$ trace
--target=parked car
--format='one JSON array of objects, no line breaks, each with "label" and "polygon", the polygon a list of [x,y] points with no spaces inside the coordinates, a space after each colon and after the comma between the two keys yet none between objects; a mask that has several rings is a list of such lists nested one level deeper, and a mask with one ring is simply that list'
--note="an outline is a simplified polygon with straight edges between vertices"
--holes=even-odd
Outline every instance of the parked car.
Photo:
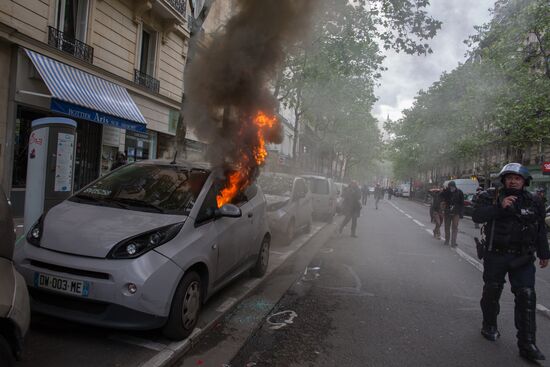
[{"label": "parked car", "polygon": [[402,197],[410,197],[410,184],[406,183],[405,184],[401,184],[399,187],[399,196]]},{"label": "parked car", "polygon": [[0,360],[2,366],[10,367],[14,365],[15,359],[19,359],[22,351],[24,337],[28,330],[30,321],[30,314],[29,297],[24,279],[16,270],[12,261],[15,242],[15,237],[13,219],[9,203],[2,189],[0,187],[0,237],[2,240],[0,242]]},{"label": "parked car", "polygon": [[313,202],[313,217],[321,219],[330,222],[336,213],[336,207],[337,191],[334,183],[332,179],[322,176],[304,175],[302,176],[306,181],[310,190]]},{"label": "parked car", "polygon": [[313,208],[311,194],[307,186],[306,182],[303,178],[281,173],[264,173],[258,177],[258,183],[265,195],[267,202],[267,215],[270,229],[275,232],[283,235],[287,241],[292,240],[298,231],[303,230],[307,232],[311,229]]},{"label": "parked car", "polygon": [[232,203],[218,208],[216,198],[226,179],[222,171],[199,165],[164,161],[142,161],[124,166],[93,182],[65,201],[49,210],[29,231],[25,242],[16,249],[16,262],[30,289],[33,311],[86,324],[125,329],[162,329],[166,337],[179,340],[188,336],[194,329],[203,303],[226,284],[250,268],[253,275],[260,277],[266,272],[269,259],[270,234],[265,213],[266,203],[262,190],[253,184]]}]

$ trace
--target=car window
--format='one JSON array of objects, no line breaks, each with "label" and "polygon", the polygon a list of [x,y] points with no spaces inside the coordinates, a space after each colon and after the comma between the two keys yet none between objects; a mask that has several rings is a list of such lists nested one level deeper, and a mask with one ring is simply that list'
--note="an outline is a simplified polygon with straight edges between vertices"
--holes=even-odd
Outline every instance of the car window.
[{"label": "car window", "polygon": [[290,176],[282,175],[260,175],[257,180],[257,182],[263,190],[264,194],[269,195],[273,195],[290,197],[291,195],[294,181],[294,177]]},{"label": "car window", "polygon": [[192,208],[209,174],[205,169],[192,169],[175,166],[148,164],[130,164],[105,176],[86,187],[69,200],[99,205],[110,205],[138,211],[153,211],[168,214],[188,214]]},{"label": "car window", "polygon": [[310,191],[314,194],[328,195],[329,193],[329,184],[328,180],[311,177],[306,177],[305,180],[307,181]]},{"label": "car window", "polygon": [[210,188],[205,198],[197,215],[196,223],[202,223],[209,220],[214,218],[215,211],[217,208],[217,202],[216,198],[221,188],[221,184],[219,181],[215,181]]},{"label": "car window", "polygon": [[296,195],[301,196],[305,195],[307,192],[307,188],[303,179],[297,179],[295,185],[295,191]]}]

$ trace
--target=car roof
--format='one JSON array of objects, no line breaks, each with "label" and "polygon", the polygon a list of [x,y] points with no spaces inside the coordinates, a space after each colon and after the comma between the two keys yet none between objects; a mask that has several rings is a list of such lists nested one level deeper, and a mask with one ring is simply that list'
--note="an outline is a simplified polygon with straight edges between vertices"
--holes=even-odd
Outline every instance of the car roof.
[{"label": "car roof", "polygon": [[306,178],[311,178],[323,180],[329,180],[329,178],[323,176],[311,175],[301,175],[301,177]]},{"label": "car roof", "polygon": [[212,170],[212,165],[208,163],[196,162],[192,162],[179,160],[174,163],[173,164],[173,160],[157,159],[151,160],[145,160],[136,162],[133,164],[140,165],[151,165],[172,166],[176,166],[181,168],[196,169]]},{"label": "car roof", "polygon": [[273,172],[263,172],[262,171],[261,176],[278,176],[292,178],[297,178],[299,177],[289,174],[285,173]]}]

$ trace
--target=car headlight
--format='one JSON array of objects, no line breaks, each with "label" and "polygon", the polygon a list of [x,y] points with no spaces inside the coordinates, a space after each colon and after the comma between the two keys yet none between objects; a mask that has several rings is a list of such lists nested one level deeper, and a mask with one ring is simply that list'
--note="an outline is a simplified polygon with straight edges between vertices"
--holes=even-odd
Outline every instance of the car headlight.
[{"label": "car headlight", "polygon": [[181,222],[146,232],[124,240],[115,245],[106,258],[115,259],[131,259],[136,258],[153,249],[173,239],[180,231],[184,223]]},{"label": "car headlight", "polygon": [[40,243],[43,232],[43,221],[44,215],[42,215],[37,221],[30,229],[27,234],[26,237],[27,242],[35,246],[40,247]]}]

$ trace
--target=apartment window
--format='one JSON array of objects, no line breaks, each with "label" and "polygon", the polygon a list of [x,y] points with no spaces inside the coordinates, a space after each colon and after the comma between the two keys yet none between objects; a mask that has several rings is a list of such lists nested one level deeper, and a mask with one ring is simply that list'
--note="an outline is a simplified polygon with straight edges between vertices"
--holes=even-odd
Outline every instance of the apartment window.
[{"label": "apartment window", "polygon": [[89,0],[58,0],[57,23],[57,29],[64,33],[64,38],[69,39],[74,39],[85,42],[86,38],[87,27],[89,7]]},{"label": "apartment window", "polygon": [[141,73],[146,74],[150,76],[154,76],[155,65],[156,45],[156,40],[157,36],[156,32],[150,30],[150,29],[143,27],[141,38],[141,43],[140,64],[139,69]]},{"label": "apartment window", "polygon": [[141,40],[139,44],[139,63],[138,68],[134,70],[134,82],[158,94],[160,87],[160,81],[154,78],[156,54],[157,42],[157,33],[143,26],[141,33]]}]

